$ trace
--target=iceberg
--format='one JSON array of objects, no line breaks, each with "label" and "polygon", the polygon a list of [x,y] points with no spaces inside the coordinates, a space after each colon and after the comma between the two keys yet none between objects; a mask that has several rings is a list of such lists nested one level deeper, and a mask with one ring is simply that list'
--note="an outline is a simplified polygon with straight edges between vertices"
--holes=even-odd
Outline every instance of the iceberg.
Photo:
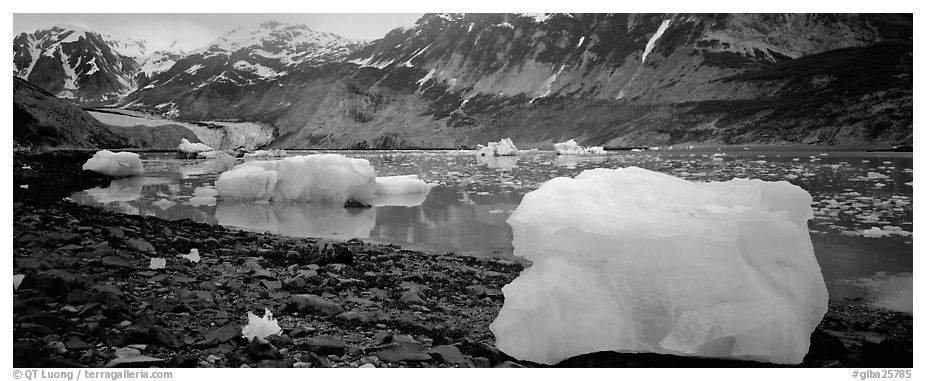
[{"label": "iceberg", "polygon": [[744,359],[783,364],[799,364],[809,349],[811,334],[827,310],[828,294],[811,244],[807,222],[812,215],[810,194],[792,183],[737,179],[724,182],[696,183],[635,167],[586,170],[573,179],[561,177],[550,180],[526,196],[507,221],[512,226],[514,254],[530,260],[533,264],[503,289],[505,304],[490,327],[499,349],[516,358],[552,365],[573,356],[600,351],[649,352],[689,356]]},{"label": "iceberg", "polygon": [[205,152],[214,151],[212,147],[202,143],[193,143],[189,142],[186,138],[182,138],[180,143],[177,148],[179,152],[186,153],[197,153]]},{"label": "iceberg", "polygon": [[600,155],[606,153],[603,147],[584,147],[580,146],[573,139],[567,140],[569,141],[554,144],[554,149],[557,155]]},{"label": "iceberg", "polygon": [[520,153],[513,143],[510,138],[504,138],[497,142],[489,142],[487,146],[477,145],[476,156],[515,156]]},{"label": "iceberg", "polygon": [[223,199],[231,199],[241,201],[262,201],[334,203],[342,204],[351,199],[369,204],[374,197],[376,180],[375,172],[367,160],[349,158],[336,154],[319,154],[317,155],[295,156],[273,161],[252,161],[241,164],[231,170],[222,173],[216,183],[216,188]]},{"label": "iceberg", "polygon": [[376,177],[375,193],[380,196],[427,193],[433,186],[419,179],[418,175],[399,175],[397,176],[388,176]]},{"label": "iceberg", "polygon": [[83,170],[90,170],[111,177],[125,177],[141,175],[144,173],[144,168],[142,163],[138,154],[129,152],[119,152],[115,153],[107,150],[102,150],[95,153],[82,167]]}]

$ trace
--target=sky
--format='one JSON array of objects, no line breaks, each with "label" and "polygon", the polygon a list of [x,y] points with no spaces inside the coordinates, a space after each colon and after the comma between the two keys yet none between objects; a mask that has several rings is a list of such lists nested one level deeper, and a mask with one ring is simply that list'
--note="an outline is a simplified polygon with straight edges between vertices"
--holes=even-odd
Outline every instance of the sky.
[{"label": "sky", "polygon": [[213,13],[13,13],[13,27],[15,35],[24,32],[29,33],[58,24],[73,25],[105,34],[122,36],[147,41],[149,49],[157,50],[167,48],[173,41],[177,41],[177,46],[185,51],[202,47],[221,35],[240,26],[255,25],[268,21],[278,21],[305,25],[314,31],[334,33],[348,38],[363,40],[374,40],[382,37],[389,31],[398,27],[412,25],[422,14],[416,13]]}]

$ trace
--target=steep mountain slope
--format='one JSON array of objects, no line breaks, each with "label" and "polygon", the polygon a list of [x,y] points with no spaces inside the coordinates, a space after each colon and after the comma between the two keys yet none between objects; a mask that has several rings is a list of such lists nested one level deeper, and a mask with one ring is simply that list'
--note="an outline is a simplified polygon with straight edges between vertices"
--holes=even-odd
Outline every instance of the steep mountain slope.
[{"label": "steep mountain slope", "polygon": [[120,96],[136,89],[133,78],[139,66],[133,58],[119,53],[114,46],[133,51],[139,51],[143,46],[136,43],[129,43],[76,27],[56,26],[49,29],[36,31],[30,34],[22,33],[14,39],[14,75],[24,79],[60,97],[70,98],[87,105],[113,103]]},{"label": "steep mountain slope", "polygon": [[[148,108],[186,119],[225,118],[267,122],[277,127],[276,147],[465,147],[509,136],[520,146],[548,147],[551,143],[574,138],[584,145],[618,146],[711,143],[899,144],[912,142],[912,15],[723,14],[426,14],[412,27],[393,30],[380,40],[339,50],[350,53],[339,63],[337,55],[289,66],[280,58],[295,52],[281,47],[297,33],[236,32],[206,49],[181,60],[170,70],[152,78],[150,87],[129,95],[129,107]],[[289,27],[270,25],[261,28],[273,31]],[[267,43],[264,36],[276,36],[277,42]]]},{"label": "steep mountain slope", "polygon": [[105,148],[125,148],[174,149],[182,138],[195,142],[199,141],[193,132],[181,126],[171,125],[152,127],[143,126],[123,127],[115,127],[101,123],[79,107],[67,100],[57,98],[50,93],[18,77],[13,77],[13,138],[14,150],[40,150],[52,148],[82,148],[86,149]]},{"label": "steep mountain slope", "polygon": [[[270,22],[251,27],[240,27],[220,37],[205,47],[180,58],[167,70],[152,77],[143,88],[129,96],[123,103],[130,107],[158,112],[171,116],[180,116],[197,119],[226,118],[246,114],[253,117],[262,114],[274,113],[276,109],[290,106],[286,101],[274,98],[275,87],[282,87],[281,78],[292,75],[298,76],[300,71],[334,62],[342,62],[346,56],[360,47],[360,43],[329,33],[316,32],[303,25]],[[246,103],[240,100],[254,93],[269,96],[269,100],[251,99]]]}]

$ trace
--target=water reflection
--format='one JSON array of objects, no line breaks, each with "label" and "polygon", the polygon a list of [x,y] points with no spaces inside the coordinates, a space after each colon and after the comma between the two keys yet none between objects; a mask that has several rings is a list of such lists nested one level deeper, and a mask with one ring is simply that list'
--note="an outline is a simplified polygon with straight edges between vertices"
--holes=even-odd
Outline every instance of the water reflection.
[{"label": "water reflection", "polygon": [[867,298],[871,305],[878,307],[900,312],[913,313],[913,277],[912,273],[907,273],[891,274],[883,272],[877,272],[871,276],[839,281],[835,283],[842,284],[846,284],[864,288],[869,291]]},{"label": "water reflection", "polygon": [[387,206],[414,207],[423,204],[430,192],[430,190],[427,192],[397,195],[378,195],[373,201],[373,205],[378,207]]},{"label": "water reflection", "polygon": [[268,232],[296,237],[339,238],[345,239],[369,237],[376,222],[376,208],[345,208],[341,205],[301,203],[297,204],[285,203],[269,203],[229,202],[223,201],[218,204],[215,213],[218,224],[251,231]]}]

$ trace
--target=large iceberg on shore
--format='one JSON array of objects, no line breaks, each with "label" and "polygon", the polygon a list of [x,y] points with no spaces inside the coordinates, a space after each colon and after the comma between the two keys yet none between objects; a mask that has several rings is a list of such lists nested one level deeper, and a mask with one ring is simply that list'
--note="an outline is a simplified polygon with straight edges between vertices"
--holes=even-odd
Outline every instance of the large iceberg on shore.
[{"label": "large iceberg on shore", "polygon": [[557,155],[600,155],[606,153],[603,147],[581,147],[574,139],[567,140],[569,141],[554,144],[554,149]]},{"label": "large iceberg on shore", "polygon": [[124,177],[142,175],[145,170],[138,154],[129,152],[119,152],[115,153],[107,150],[102,150],[95,153],[82,167],[83,170],[90,170],[111,177]]},{"label": "large iceberg on shore", "polygon": [[489,142],[487,146],[477,145],[476,156],[515,156],[519,154],[519,152],[510,138],[504,138],[497,142]]},{"label": "large iceberg on shore", "polygon": [[505,304],[490,327],[499,349],[518,359],[553,364],[577,355],[599,351],[652,352],[691,356],[746,359],[783,364],[799,364],[809,349],[810,336],[827,310],[828,294],[811,244],[807,223],[812,216],[809,193],[787,182],[735,179],[727,182],[695,183],[636,167],[617,169],[597,169],[584,171],[575,178],[554,178],[528,194],[508,220],[513,230],[514,254],[530,260],[533,264],[504,289]]},{"label": "large iceberg on shore", "polygon": [[375,189],[375,172],[367,160],[349,158],[336,154],[322,154],[318,155],[296,156],[274,161],[253,161],[244,163],[227,172],[222,173],[216,183],[216,187],[223,199],[246,201],[267,201],[329,203],[344,203],[349,200],[370,203],[374,197]]}]

